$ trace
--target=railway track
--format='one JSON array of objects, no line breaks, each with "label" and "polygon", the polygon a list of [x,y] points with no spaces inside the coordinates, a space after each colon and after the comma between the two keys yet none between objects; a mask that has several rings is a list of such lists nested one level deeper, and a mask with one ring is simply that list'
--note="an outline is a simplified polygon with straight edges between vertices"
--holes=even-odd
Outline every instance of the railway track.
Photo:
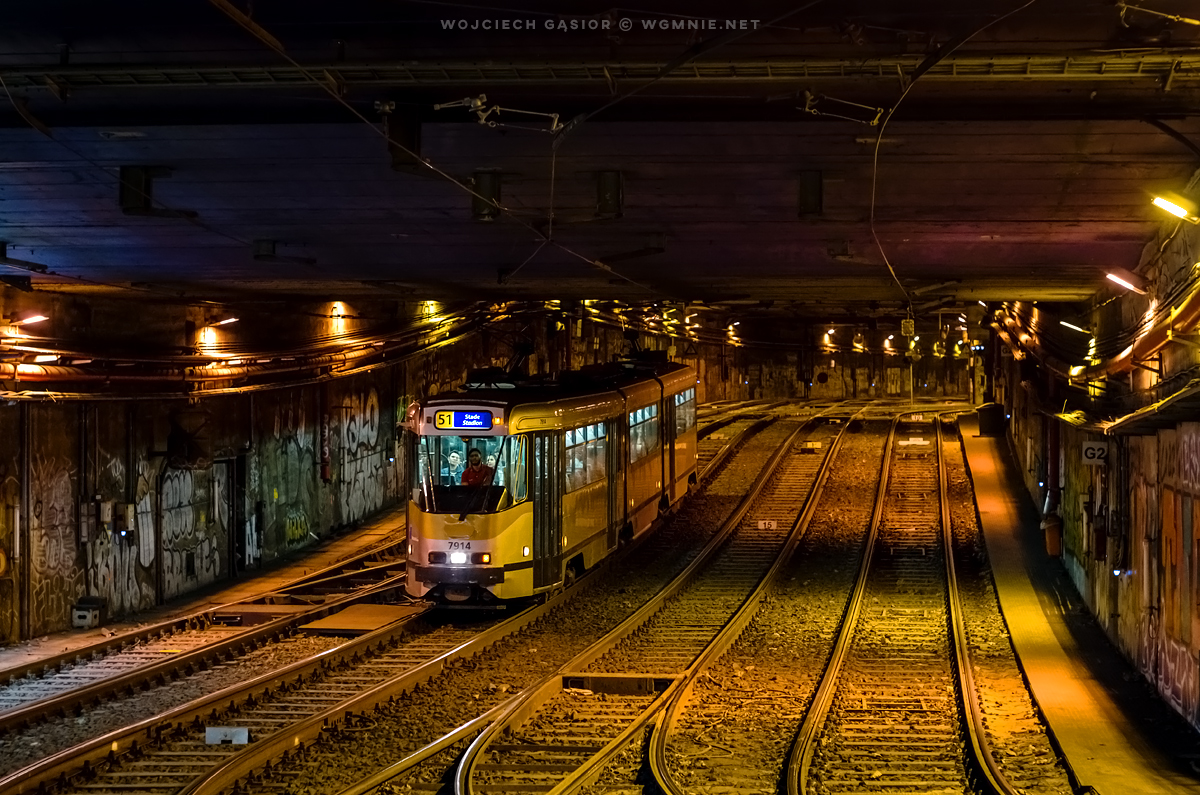
[{"label": "railway track", "polygon": [[48,786],[61,793],[182,792],[204,786],[210,775],[230,768],[237,769],[241,757],[258,742],[283,742],[289,751],[295,738],[315,737],[330,718],[344,719],[347,710],[368,709],[437,673],[449,660],[478,652],[497,637],[529,623],[534,609],[501,621],[471,627],[442,623],[400,621],[312,657],[71,748],[0,780],[0,791],[7,793],[41,792]]},{"label": "railway track", "polygon": [[49,720],[78,717],[86,709],[166,686],[196,672],[223,665],[264,646],[293,637],[301,625],[326,617],[351,605],[402,599],[403,567],[403,542],[395,542],[367,551],[346,562],[302,578],[284,588],[124,635],[47,660],[38,666],[28,665],[0,673],[8,682],[0,687],[0,741],[6,741],[15,733]]},{"label": "railway track", "polygon": [[[221,791],[222,782],[241,780],[262,766],[261,760],[276,760],[297,752],[330,727],[349,725],[355,721],[353,715],[374,709],[442,671],[454,661],[477,653],[498,639],[515,633],[587,588],[583,583],[565,595],[484,631],[472,630],[470,639],[452,638],[438,648],[420,650],[416,657],[402,660],[384,658],[410,653],[415,644],[447,629],[418,632],[413,628],[390,627],[248,683],[192,702],[58,754],[0,780],[0,792],[30,792],[53,784],[61,792],[192,792]],[[247,730],[250,746],[210,748],[201,729],[216,728]],[[321,682],[332,683],[322,691]]]},{"label": "railway track", "polygon": [[[591,587],[588,597],[549,615],[519,636],[510,636],[488,660],[471,666],[469,672],[459,668],[392,707],[384,707],[372,715],[384,737],[394,732],[398,742],[377,742],[372,735],[328,735],[314,757],[279,764],[272,779],[254,784],[257,792],[333,792],[355,779],[338,772],[328,773],[317,759],[340,760],[350,764],[333,762],[333,766],[382,782],[406,773],[406,787],[418,790],[438,787],[437,780],[450,769],[460,745],[475,735],[512,701],[508,693],[516,693],[545,680],[547,671],[570,665],[572,659],[653,596],[694,557],[717,528],[697,529],[696,501],[704,502],[707,484],[662,529],[614,561],[622,569],[619,581],[591,572],[575,587]],[[751,438],[715,479],[723,492],[737,481],[754,482],[773,450],[797,427],[789,422],[790,428],[770,428]],[[414,752],[382,773],[377,770],[398,757],[397,744]],[[445,720],[453,715],[476,715],[463,726]],[[428,744],[419,747],[408,740],[415,735]],[[359,782],[364,793],[377,784]],[[693,527],[692,538],[680,531]],[[331,789],[330,780],[343,782]],[[260,754],[260,765],[270,758]],[[754,474],[744,472],[749,464]],[[725,506],[724,497],[715,502]]]},{"label": "railway track", "polygon": [[848,429],[795,550],[781,561],[768,593],[736,644],[718,658],[710,658],[655,728],[653,744],[631,750],[585,793],[640,792],[639,778],[651,773],[665,792],[778,792],[791,741],[795,736],[832,645],[873,516],[873,496],[878,490],[884,450],[891,419],[865,421],[859,430]]},{"label": "railway track", "polygon": [[579,786],[597,773],[686,681],[685,674],[714,643],[728,643],[737,632],[729,623],[750,596],[754,594],[798,526],[797,519],[830,455],[813,455],[797,442],[798,431],[773,457],[771,480],[726,523],[725,529],[669,588],[654,598],[615,631],[517,701],[474,741],[460,763],[455,778],[456,793],[557,792]]},{"label": "railway track", "polygon": [[949,538],[948,508],[940,426],[932,415],[915,415],[900,423],[893,434],[885,476],[886,492],[879,501],[871,539],[831,659],[792,751],[787,776],[789,792],[831,794],[912,791],[1016,793],[997,770],[986,746],[965,643]]},{"label": "railway track", "polygon": [[697,467],[698,479],[702,481],[716,471],[726,459],[732,450],[736,449],[746,438],[766,426],[769,420],[758,416],[749,417],[729,417],[728,422],[714,423],[698,431]]}]

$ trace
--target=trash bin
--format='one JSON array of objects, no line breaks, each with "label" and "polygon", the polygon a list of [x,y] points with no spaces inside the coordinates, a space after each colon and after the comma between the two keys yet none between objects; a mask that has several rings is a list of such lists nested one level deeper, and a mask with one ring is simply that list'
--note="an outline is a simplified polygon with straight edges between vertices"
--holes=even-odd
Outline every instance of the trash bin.
[{"label": "trash bin", "polygon": [[1056,557],[1061,556],[1063,522],[1061,517],[1056,514],[1048,514],[1043,519],[1040,526],[1044,530],[1046,551],[1049,556]]},{"label": "trash bin", "polygon": [[979,435],[987,437],[999,436],[1003,434],[1005,422],[1005,412],[1003,404],[993,403],[987,403],[979,406],[977,410],[979,421]]}]

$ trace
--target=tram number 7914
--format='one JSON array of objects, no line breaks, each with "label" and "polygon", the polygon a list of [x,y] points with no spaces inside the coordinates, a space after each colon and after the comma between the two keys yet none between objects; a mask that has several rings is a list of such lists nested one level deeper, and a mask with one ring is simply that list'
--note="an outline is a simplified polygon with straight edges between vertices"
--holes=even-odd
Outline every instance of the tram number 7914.
[{"label": "tram number 7914", "polygon": [[471,542],[467,541],[450,541],[448,544],[448,551],[467,551],[471,550]]}]

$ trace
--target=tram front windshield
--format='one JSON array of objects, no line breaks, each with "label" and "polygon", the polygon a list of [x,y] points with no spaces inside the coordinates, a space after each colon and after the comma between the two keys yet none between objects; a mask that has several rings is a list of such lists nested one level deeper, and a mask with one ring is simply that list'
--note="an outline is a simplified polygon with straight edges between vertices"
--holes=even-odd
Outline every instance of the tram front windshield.
[{"label": "tram front windshield", "polygon": [[[414,480],[412,484],[414,498],[422,510],[431,513],[490,513],[505,509],[526,499],[526,437],[522,435],[465,437],[453,436],[422,436],[418,443],[416,464],[412,469]],[[479,458],[482,470],[468,470],[476,453]]]}]

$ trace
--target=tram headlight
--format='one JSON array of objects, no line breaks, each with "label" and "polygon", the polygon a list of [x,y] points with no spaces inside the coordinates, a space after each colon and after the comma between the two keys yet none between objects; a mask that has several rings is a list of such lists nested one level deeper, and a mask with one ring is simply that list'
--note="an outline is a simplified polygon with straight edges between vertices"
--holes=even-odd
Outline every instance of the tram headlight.
[{"label": "tram headlight", "polygon": [[467,554],[464,552],[450,552],[450,564],[465,564],[467,561]]},{"label": "tram headlight", "polygon": [[522,548],[522,553],[523,557],[528,557],[530,554],[530,549],[527,545]]}]

